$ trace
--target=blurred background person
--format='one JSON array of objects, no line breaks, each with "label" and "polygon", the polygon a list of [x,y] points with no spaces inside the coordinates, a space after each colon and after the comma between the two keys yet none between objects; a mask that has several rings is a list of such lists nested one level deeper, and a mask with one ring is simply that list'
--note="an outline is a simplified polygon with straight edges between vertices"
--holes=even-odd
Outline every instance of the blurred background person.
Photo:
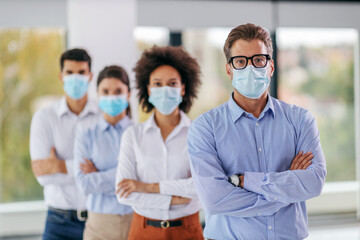
[{"label": "blurred background person", "polygon": [[44,188],[44,199],[48,209],[45,230],[43,237],[45,239],[82,239],[84,225],[86,218],[85,204],[86,198],[77,188],[74,181],[73,170],[73,150],[75,133],[78,126],[91,126],[97,122],[99,115],[98,107],[94,101],[88,100],[87,93],[88,85],[92,78],[91,67],[91,58],[85,50],[81,49],[72,49],[63,53],[60,60],[61,71],[59,75],[61,81],[65,92],[65,96],[49,107],[40,110],[35,113],[32,119],[30,133],[30,152],[32,163],[32,169],[38,181]]},{"label": "blurred background person", "polygon": [[115,194],[115,179],[117,163],[117,159],[120,147],[120,143],[124,130],[132,124],[130,117],[129,99],[130,95],[130,83],[128,75],[122,67],[116,66],[110,66],[104,68],[99,74],[97,82],[97,90],[99,98],[99,106],[103,113],[102,116],[97,124],[87,129],[83,129],[77,134],[74,148],[75,170],[75,179],[78,186],[81,191],[88,196],[87,202],[88,216],[84,233],[84,239],[89,240],[102,239],[106,240],[117,239],[126,240],[132,219],[132,211],[131,207],[118,203]]}]

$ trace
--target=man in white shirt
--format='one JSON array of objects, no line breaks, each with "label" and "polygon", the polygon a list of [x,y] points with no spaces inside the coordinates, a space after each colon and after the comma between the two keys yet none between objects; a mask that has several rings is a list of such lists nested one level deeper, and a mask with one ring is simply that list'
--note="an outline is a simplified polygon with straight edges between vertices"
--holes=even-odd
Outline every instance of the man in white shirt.
[{"label": "man in white shirt", "polygon": [[99,113],[96,103],[88,99],[87,94],[88,85],[92,78],[91,67],[91,58],[85,50],[81,49],[72,49],[63,53],[60,60],[61,71],[59,75],[65,94],[63,98],[49,107],[37,111],[34,115],[31,123],[30,138],[30,152],[32,163],[32,169],[38,181],[44,188],[44,199],[47,206],[49,207],[43,239],[82,239],[84,224],[86,219],[85,202],[85,197],[77,188],[74,181],[73,172],[73,146],[76,130],[78,126],[85,127],[89,126],[97,122]]}]

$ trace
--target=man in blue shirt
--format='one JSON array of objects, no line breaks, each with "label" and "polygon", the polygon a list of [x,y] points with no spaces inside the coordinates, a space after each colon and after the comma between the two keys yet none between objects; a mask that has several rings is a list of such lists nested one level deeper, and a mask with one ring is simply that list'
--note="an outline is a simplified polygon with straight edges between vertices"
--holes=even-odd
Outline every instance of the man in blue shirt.
[{"label": "man in blue shirt", "polygon": [[230,33],[224,45],[224,52],[227,59],[226,70],[234,89],[229,101],[203,114],[192,123],[188,136],[188,141],[193,179],[205,212],[206,224],[204,234],[207,239],[304,239],[308,234],[308,222],[305,201],[320,194],[325,180],[326,172],[326,164],[315,119],[310,112],[300,107],[288,104],[273,98],[267,92],[274,69],[274,63],[272,59],[272,42],[268,31],[253,24],[245,24],[234,28]]}]

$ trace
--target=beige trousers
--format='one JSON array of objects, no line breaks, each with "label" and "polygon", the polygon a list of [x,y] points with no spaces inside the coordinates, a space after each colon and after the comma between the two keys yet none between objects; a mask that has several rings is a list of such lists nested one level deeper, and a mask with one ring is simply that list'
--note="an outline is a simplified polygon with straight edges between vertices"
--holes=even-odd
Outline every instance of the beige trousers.
[{"label": "beige trousers", "polygon": [[102,214],[96,213],[88,212],[88,218],[86,222],[84,233],[84,240],[127,240],[129,230],[132,220],[133,214],[125,215]]}]

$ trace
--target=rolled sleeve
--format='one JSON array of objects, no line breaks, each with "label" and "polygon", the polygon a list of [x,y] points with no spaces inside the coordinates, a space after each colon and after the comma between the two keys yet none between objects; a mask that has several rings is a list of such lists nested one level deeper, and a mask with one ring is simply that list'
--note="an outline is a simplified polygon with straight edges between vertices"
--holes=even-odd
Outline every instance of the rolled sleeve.
[{"label": "rolled sleeve", "polygon": [[159,184],[160,192],[161,194],[177,196],[188,198],[197,198],[197,194],[195,188],[192,177],[187,179],[172,180],[166,181],[161,181]]}]

